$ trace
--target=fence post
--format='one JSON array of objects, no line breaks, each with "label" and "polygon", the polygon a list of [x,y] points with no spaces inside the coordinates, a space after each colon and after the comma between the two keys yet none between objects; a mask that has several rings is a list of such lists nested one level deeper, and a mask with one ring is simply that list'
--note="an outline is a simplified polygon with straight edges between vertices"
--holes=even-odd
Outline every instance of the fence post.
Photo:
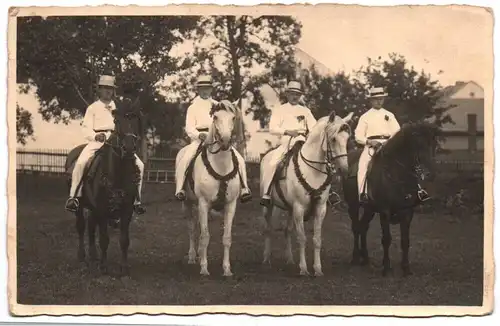
[{"label": "fence post", "polygon": [[468,121],[467,119],[468,131],[468,150],[471,152],[476,152],[477,150],[477,115],[475,114],[469,114],[467,115]]}]

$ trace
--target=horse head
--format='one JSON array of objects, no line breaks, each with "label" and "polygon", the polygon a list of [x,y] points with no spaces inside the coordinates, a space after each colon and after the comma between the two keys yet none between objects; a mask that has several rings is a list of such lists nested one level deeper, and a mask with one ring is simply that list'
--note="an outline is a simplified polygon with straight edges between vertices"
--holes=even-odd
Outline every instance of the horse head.
[{"label": "horse head", "polygon": [[417,122],[403,125],[401,129],[390,139],[386,143],[380,150],[380,154],[397,163],[404,166],[412,171],[416,171],[419,178],[423,179],[426,175],[434,175],[434,160],[438,143],[439,128],[435,125],[427,122]]},{"label": "horse head", "polygon": [[209,145],[215,144],[219,144],[221,151],[227,151],[230,147],[234,129],[235,125],[236,113],[236,108],[231,102],[224,100],[213,104],[210,113],[212,117],[212,125],[208,134],[206,142]]},{"label": "horse head", "polygon": [[127,157],[133,157],[136,153],[140,138],[142,111],[137,107],[137,100],[131,104],[123,104],[113,111],[115,125],[115,129],[113,135],[116,141],[111,145],[120,151],[119,152],[122,158]]},{"label": "horse head", "polygon": [[321,150],[325,153],[327,164],[335,165],[342,174],[346,174],[348,170],[347,149],[347,144],[351,133],[351,129],[348,123],[352,118],[353,112],[349,113],[346,117],[342,118],[336,115],[335,111],[332,111],[330,115],[320,118],[309,137],[313,137],[314,134],[318,135],[321,142]]}]

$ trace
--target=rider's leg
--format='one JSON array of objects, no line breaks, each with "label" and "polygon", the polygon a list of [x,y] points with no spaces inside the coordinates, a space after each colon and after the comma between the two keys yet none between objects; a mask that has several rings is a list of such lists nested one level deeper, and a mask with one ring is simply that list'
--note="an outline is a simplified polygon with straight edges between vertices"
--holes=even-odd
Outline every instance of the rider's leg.
[{"label": "rider's leg", "polygon": [[275,174],[277,167],[285,152],[285,146],[280,146],[271,153],[271,157],[269,161],[269,165],[265,168],[262,179],[263,195],[261,201],[261,205],[266,205],[270,203],[270,186]]},{"label": "rider's leg", "polygon": [[81,196],[82,192],[81,187],[77,190],[77,188],[83,176],[84,169],[88,161],[92,158],[95,153],[103,144],[95,141],[92,141],[85,146],[76,161],[72,174],[72,179],[69,197],[66,203],[66,209],[70,211],[75,211],[79,208],[79,203],[76,198]]},{"label": "rider's leg", "polygon": [[368,165],[370,161],[369,149],[370,148],[366,146],[361,154],[358,165],[357,181],[358,183],[358,193],[360,197],[360,200],[362,203],[367,201],[367,187],[366,177]]},{"label": "rider's leg", "polygon": [[142,205],[141,203],[142,193],[142,188],[144,173],[144,164],[140,158],[139,158],[136,153],[135,158],[136,164],[140,172],[140,177],[137,190],[137,196],[134,203],[134,209],[137,214],[141,214],[145,213],[145,209]]},{"label": "rider's leg", "polygon": [[247,176],[246,163],[242,155],[234,148],[233,149],[235,154],[238,160],[238,163],[239,173],[241,177],[243,183],[241,186],[241,190],[240,201],[245,202],[251,199],[251,193],[250,189],[248,185],[248,180]]},{"label": "rider's leg", "polygon": [[181,201],[185,199],[185,190],[184,192],[185,174],[187,169],[192,160],[195,155],[200,143],[199,141],[193,141],[185,147],[184,154],[179,160],[176,165],[175,172],[176,184],[176,188],[175,197]]}]

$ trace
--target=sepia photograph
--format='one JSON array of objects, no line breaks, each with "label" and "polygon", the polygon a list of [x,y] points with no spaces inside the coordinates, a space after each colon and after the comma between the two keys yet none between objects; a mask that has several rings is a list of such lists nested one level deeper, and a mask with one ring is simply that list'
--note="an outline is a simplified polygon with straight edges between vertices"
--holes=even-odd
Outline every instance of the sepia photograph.
[{"label": "sepia photograph", "polygon": [[164,313],[186,315],[208,312],[243,313],[258,315],[485,315],[493,310],[493,12],[488,8],[469,6],[366,6],[325,4],[244,6],[188,5],[157,7],[16,7],[9,10],[9,96],[8,100],[9,150],[9,215],[8,220],[9,310],[13,315],[68,314]]}]

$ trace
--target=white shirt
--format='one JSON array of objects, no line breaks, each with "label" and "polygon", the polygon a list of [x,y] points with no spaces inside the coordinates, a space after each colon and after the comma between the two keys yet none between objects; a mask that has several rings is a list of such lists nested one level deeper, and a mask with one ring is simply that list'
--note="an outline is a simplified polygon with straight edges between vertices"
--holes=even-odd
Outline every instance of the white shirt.
[{"label": "white shirt", "polygon": [[393,113],[388,111],[383,108],[377,110],[372,108],[361,116],[358,122],[357,126],[355,130],[355,137],[356,141],[362,145],[365,145],[368,137],[375,136],[384,136],[391,137],[400,130],[400,126],[398,122]]},{"label": "white shirt", "polygon": [[186,114],[186,119],[185,130],[189,138],[193,140],[198,139],[200,132],[196,129],[209,128],[212,122],[212,117],[210,116],[210,112],[212,105],[218,102],[210,98],[205,100],[198,96],[194,99],[192,103],[188,108]]},{"label": "white shirt", "polygon": [[[108,105],[99,100],[97,100],[88,107],[82,122],[82,126],[84,134],[85,139],[89,141],[95,141],[96,130],[114,130],[115,126],[114,119],[111,112],[117,108],[113,100]],[[110,132],[106,132],[106,138],[109,138]]]},{"label": "white shirt", "polygon": [[[275,135],[282,136],[280,140],[281,144],[285,144],[290,140],[290,136],[284,136],[284,132],[287,130],[296,130],[300,132],[304,132],[307,130],[311,130],[316,123],[316,120],[308,108],[299,104],[295,105],[291,105],[290,103],[286,103],[275,108],[272,113],[269,123],[269,132]],[[298,117],[303,116],[303,119]]]}]

